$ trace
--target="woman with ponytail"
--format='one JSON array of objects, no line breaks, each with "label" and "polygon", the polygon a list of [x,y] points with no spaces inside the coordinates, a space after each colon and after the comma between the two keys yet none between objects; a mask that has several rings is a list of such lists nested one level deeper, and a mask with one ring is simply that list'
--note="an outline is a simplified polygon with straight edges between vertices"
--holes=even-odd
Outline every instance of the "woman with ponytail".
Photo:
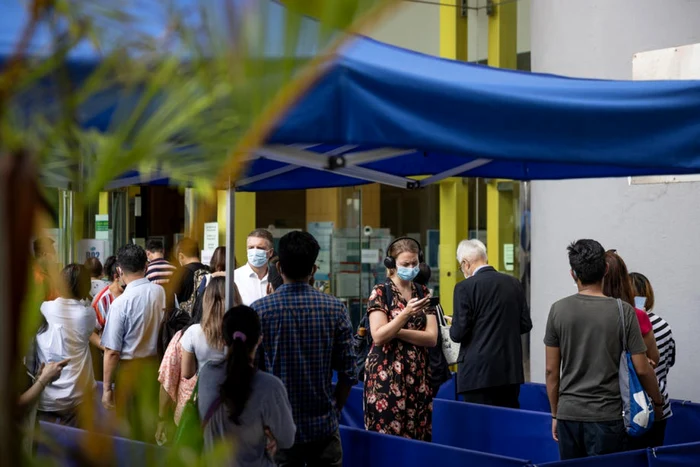
[{"label": "woman with ponytail", "polygon": [[270,374],[256,370],[252,360],[261,341],[261,328],[258,314],[246,305],[233,308],[226,313],[223,320],[223,338],[227,347],[226,360],[217,363],[211,362],[201,367],[199,374],[198,405],[201,419],[208,419],[204,434],[206,450],[210,449],[221,439],[230,440],[235,447],[236,457],[226,465],[241,467],[274,465],[275,450],[290,448],[294,442],[296,430],[286,390],[281,380]]}]

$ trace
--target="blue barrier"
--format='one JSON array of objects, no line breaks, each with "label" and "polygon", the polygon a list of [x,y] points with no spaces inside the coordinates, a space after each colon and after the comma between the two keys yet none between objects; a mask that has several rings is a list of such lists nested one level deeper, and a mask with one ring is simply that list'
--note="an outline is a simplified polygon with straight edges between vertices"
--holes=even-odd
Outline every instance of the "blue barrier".
[{"label": "blue barrier", "polygon": [[345,406],[341,414],[340,424],[346,426],[353,428],[364,429],[363,393],[363,388],[359,387],[352,387],[351,391]]},{"label": "blue barrier", "polygon": [[375,467],[400,466],[438,466],[443,465],[491,467],[523,467],[527,465],[527,461],[518,459],[492,455],[428,443],[346,427],[342,426],[340,430],[343,447],[343,465],[350,466]]},{"label": "blue barrier", "polygon": [[695,467],[700,465],[700,443],[691,443],[672,446],[666,446],[648,451],[648,467],[692,466]]},{"label": "blue barrier", "polygon": [[553,462],[538,464],[537,467],[648,467],[648,462],[647,451],[643,450],[633,451],[588,458]]},{"label": "blue barrier", "polygon": [[672,407],[673,415],[667,422],[665,445],[681,444],[688,443],[700,442],[700,404],[677,401],[672,401]]},{"label": "blue barrier", "polygon": [[[38,438],[37,457],[51,458],[53,465],[68,467],[97,464],[112,465],[111,459],[105,459],[105,456],[114,456],[114,465],[121,466],[135,465],[166,466],[167,450],[157,446],[127,439],[99,434],[55,424],[40,421],[40,430]],[[99,457],[99,462],[91,462],[83,457],[91,450]],[[98,452],[94,452],[96,447],[99,447]],[[111,450],[104,447],[110,446]]]},{"label": "blue barrier", "polygon": [[433,442],[465,449],[518,458],[528,459],[538,463],[559,460],[558,446],[551,437],[551,417],[543,413],[525,411],[441,400],[435,400],[433,406]]},{"label": "blue barrier", "polygon": [[521,385],[519,400],[521,409],[525,410],[550,413],[550,406],[546,390],[546,386],[544,384],[530,383],[526,383]]}]

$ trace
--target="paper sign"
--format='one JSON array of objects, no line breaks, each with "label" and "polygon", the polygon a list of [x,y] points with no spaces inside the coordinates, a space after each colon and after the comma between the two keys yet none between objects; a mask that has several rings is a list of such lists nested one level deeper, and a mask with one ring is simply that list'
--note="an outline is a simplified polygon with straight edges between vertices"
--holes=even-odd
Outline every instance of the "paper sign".
[{"label": "paper sign", "polygon": [[214,253],[214,250],[202,250],[201,253],[200,259],[202,264],[209,265],[211,262],[211,260]]},{"label": "paper sign", "polygon": [[109,240],[109,215],[95,215],[95,238],[99,240]]},{"label": "paper sign", "polygon": [[76,261],[81,264],[90,258],[96,258],[102,262],[104,262],[106,258],[106,249],[107,243],[105,240],[89,239],[83,239],[78,242],[77,255]]},{"label": "paper sign", "polygon": [[215,250],[219,245],[219,236],[218,223],[214,222],[210,223],[204,223],[204,241],[203,250]]},{"label": "paper sign", "polygon": [[364,264],[375,264],[379,263],[380,259],[380,253],[378,249],[362,249],[361,254],[361,262]]},{"label": "paper sign", "polygon": [[504,256],[504,260],[503,260],[506,271],[514,271],[514,244],[504,244],[504,251],[503,249]]}]

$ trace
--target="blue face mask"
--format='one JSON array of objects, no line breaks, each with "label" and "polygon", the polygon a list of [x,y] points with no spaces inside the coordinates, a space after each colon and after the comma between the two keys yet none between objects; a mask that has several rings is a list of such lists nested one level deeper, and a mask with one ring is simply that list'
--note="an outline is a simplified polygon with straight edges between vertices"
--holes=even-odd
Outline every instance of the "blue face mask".
[{"label": "blue face mask", "polygon": [[636,309],[645,310],[646,302],[646,297],[635,296],[634,300]]},{"label": "blue face mask", "polygon": [[413,281],[419,273],[420,269],[417,265],[415,268],[403,267],[397,267],[397,274],[399,278],[405,281]]},{"label": "blue face mask", "polygon": [[265,265],[268,260],[267,255],[267,251],[253,248],[247,250],[248,263],[254,267],[259,268]]}]

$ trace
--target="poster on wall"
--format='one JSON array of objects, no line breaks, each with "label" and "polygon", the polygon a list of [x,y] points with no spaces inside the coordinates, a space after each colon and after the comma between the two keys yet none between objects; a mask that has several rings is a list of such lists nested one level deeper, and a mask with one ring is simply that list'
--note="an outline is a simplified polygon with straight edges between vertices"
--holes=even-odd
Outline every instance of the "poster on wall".
[{"label": "poster on wall", "polygon": [[209,223],[204,223],[204,234],[203,249],[212,251],[216,249],[219,245],[219,228],[217,222],[213,222]]},{"label": "poster on wall", "polygon": [[95,258],[104,263],[106,258],[107,246],[107,241],[95,239],[85,239],[78,241],[78,244],[75,261],[81,264],[90,258]]}]

